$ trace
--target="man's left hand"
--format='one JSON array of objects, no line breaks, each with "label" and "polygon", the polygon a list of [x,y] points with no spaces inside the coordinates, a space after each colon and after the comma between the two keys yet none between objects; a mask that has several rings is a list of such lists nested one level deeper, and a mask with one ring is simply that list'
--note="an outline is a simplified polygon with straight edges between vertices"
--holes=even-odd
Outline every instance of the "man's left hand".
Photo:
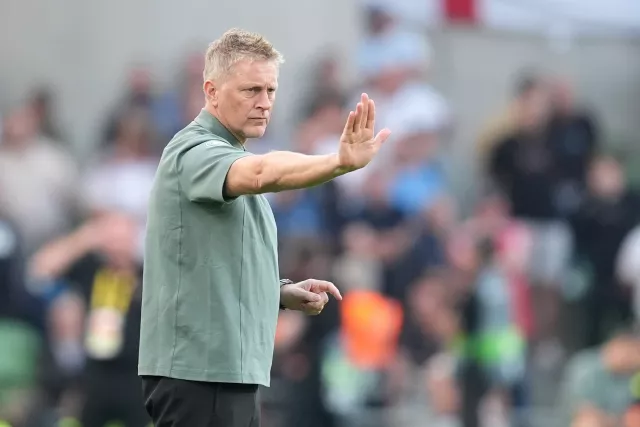
[{"label": "man's left hand", "polygon": [[304,281],[296,283],[283,285],[280,289],[280,302],[286,309],[300,311],[308,315],[317,315],[321,313],[329,299],[328,294],[332,295],[338,300],[342,300],[342,296],[336,286],[331,282],[312,279],[309,279]]}]

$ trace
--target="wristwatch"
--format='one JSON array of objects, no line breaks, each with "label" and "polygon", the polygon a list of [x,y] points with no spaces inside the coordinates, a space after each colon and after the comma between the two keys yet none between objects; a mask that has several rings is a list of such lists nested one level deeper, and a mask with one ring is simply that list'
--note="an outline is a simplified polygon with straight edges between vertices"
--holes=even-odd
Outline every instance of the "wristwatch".
[{"label": "wristwatch", "polygon": [[[280,287],[285,286],[283,285],[293,284],[294,282],[288,279],[280,279]],[[286,307],[280,303],[280,307],[279,305],[280,310],[286,310]]]}]

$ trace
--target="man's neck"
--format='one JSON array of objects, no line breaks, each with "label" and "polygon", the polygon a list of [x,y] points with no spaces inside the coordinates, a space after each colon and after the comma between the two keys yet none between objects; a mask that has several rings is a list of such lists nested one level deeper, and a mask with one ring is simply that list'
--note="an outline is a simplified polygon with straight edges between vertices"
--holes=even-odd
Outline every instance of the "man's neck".
[{"label": "man's neck", "polygon": [[209,104],[205,104],[205,110],[208,112],[220,122],[243,146],[246,142],[246,138],[239,136],[237,132],[234,132],[223,117],[219,113],[217,109]]}]

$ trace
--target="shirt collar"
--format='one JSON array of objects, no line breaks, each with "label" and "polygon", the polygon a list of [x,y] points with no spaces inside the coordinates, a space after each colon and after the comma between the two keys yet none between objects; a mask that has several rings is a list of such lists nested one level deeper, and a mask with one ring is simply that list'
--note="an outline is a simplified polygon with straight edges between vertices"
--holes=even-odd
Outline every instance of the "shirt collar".
[{"label": "shirt collar", "polygon": [[240,142],[218,119],[205,109],[202,109],[201,111],[194,121],[207,130],[216,135],[222,138],[228,142],[235,147],[244,149],[244,146]]}]

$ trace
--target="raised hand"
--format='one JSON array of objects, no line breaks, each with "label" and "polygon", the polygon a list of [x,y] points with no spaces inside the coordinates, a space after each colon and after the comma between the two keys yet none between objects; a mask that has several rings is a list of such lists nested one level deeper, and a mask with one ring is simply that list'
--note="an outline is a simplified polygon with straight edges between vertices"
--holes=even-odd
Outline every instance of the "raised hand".
[{"label": "raised hand", "polygon": [[365,167],[374,157],[391,132],[386,128],[381,130],[378,134],[374,136],[375,118],[375,106],[374,101],[369,99],[368,94],[362,94],[361,100],[357,105],[356,110],[350,112],[343,132],[340,139],[339,156],[340,165],[349,170],[356,170]]}]

